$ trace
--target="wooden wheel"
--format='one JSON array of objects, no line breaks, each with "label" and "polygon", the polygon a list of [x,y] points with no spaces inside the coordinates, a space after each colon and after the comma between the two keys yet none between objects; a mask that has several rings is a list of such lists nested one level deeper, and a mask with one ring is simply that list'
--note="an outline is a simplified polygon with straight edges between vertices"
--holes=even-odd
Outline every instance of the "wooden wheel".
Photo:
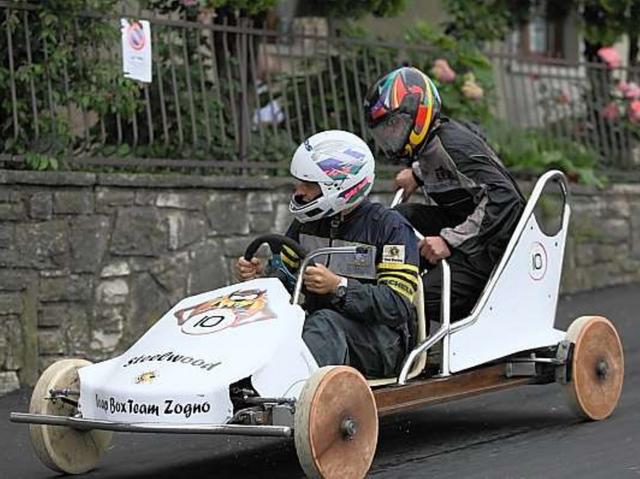
[{"label": "wooden wheel", "polygon": [[355,369],[345,366],[327,366],[316,371],[307,381],[297,402],[295,416],[295,446],[301,466],[308,477],[329,479],[336,478],[347,479],[364,477],[372,463],[377,443],[378,429],[378,419],[375,399],[364,377]]},{"label": "wooden wheel", "polygon": [[[107,431],[83,431],[61,426],[39,425],[30,425],[30,436],[33,449],[40,460],[44,465],[57,472],[62,472],[70,474],[81,474],[93,469],[97,464],[101,455],[110,443],[112,433]],[[58,399],[54,400],[49,399],[51,389],[64,389],[79,390],[79,383],[78,368],[92,364],[88,361],[79,359],[64,359],[53,364],[43,372],[36,385],[32,394],[29,410],[30,413],[64,416],[70,416],[76,413],[77,409],[72,405],[65,403]]]},{"label": "wooden wheel", "polygon": [[594,316],[583,316],[573,321],[567,332],[567,340],[574,344],[570,367],[571,375],[571,381],[563,386],[571,408],[579,415],[590,420],[602,420],[611,415],[617,404],[622,390],[624,371],[624,362],[622,345],[616,330],[612,323],[604,317]]}]

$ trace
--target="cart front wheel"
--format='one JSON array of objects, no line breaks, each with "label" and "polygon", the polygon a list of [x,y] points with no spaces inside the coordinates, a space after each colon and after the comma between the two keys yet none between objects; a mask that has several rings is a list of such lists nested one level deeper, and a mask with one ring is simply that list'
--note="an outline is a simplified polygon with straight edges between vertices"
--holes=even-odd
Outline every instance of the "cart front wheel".
[{"label": "cart front wheel", "polygon": [[573,354],[569,365],[571,380],[563,386],[571,409],[579,415],[590,420],[602,420],[611,415],[616,407],[622,390],[624,371],[624,361],[622,345],[616,329],[610,321],[603,317],[595,316],[583,316],[573,321],[568,330],[566,339],[574,345]]},{"label": "cart front wheel", "polygon": [[[108,446],[111,440],[112,432],[92,430],[86,431],[61,426],[41,425],[30,425],[30,436],[33,449],[40,460],[44,465],[57,472],[72,474],[82,474],[95,468],[102,454]],[[53,364],[43,372],[36,385],[32,394],[29,410],[30,413],[64,416],[72,416],[78,411],[74,406],[57,399],[50,399],[50,389],[67,389],[79,391],[80,387],[79,382],[78,369],[91,364],[88,360],[76,359],[64,359]]]},{"label": "cart front wheel", "polygon": [[339,478],[361,478],[365,476],[372,463],[377,443],[378,431],[378,419],[375,399],[364,377],[356,369],[345,366],[328,366],[319,369],[308,379],[297,402],[294,421],[296,451],[301,465],[307,477],[328,479]]}]

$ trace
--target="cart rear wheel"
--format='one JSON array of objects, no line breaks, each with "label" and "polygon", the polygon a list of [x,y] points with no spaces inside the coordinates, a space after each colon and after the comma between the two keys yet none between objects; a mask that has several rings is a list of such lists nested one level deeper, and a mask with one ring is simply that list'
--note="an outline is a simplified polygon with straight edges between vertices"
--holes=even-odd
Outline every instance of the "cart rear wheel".
[{"label": "cart rear wheel", "polygon": [[[62,472],[70,474],[81,474],[93,469],[97,464],[101,455],[110,443],[112,433],[107,431],[82,431],[67,427],[44,425],[30,425],[30,436],[32,445],[37,456],[44,465],[57,472]],[[63,402],[59,399],[54,400],[48,399],[50,389],[62,389],[79,390],[79,382],[78,369],[91,364],[88,360],[77,359],[64,359],[53,364],[43,372],[36,385],[32,394],[29,410],[30,413],[64,416],[70,416],[78,412],[74,406]]]},{"label": "cart rear wheel", "polygon": [[355,369],[345,366],[328,366],[317,370],[307,381],[297,402],[295,416],[295,444],[298,457],[305,474],[312,478],[361,478],[365,476],[373,460],[377,443],[378,431],[378,418],[375,400],[365,378]]},{"label": "cart rear wheel", "polygon": [[563,386],[571,408],[575,412],[586,419],[595,420],[602,420],[611,415],[617,405],[622,390],[624,371],[624,361],[622,345],[616,330],[612,323],[604,317],[594,316],[583,316],[573,321],[568,330],[566,338],[574,345],[573,353],[570,366],[571,370],[571,381]]}]

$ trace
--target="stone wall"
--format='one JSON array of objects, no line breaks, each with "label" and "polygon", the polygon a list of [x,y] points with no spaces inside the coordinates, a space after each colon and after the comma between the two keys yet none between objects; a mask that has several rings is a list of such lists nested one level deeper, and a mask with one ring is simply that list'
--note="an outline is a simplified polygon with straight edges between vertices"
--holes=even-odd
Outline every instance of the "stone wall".
[{"label": "stone wall", "polygon": [[[261,233],[285,230],[289,220],[287,205],[292,183],[287,179],[248,178],[0,171],[0,393],[10,391],[22,384],[33,384],[42,368],[63,356],[80,356],[95,360],[104,359],[124,350],[180,298],[232,282],[232,265],[253,237]],[[571,292],[640,280],[640,185],[616,185],[603,192],[573,187],[574,214],[565,262],[563,292]],[[381,183],[375,198],[388,203],[390,199],[390,185]]]}]

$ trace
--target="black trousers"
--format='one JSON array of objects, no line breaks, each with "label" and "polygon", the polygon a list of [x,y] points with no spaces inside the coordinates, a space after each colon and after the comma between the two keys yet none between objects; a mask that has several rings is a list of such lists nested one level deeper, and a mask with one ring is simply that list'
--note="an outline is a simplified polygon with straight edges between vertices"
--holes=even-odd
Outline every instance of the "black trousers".
[{"label": "black trousers", "polygon": [[[447,259],[451,272],[451,321],[462,319],[469,314],[477,301],[493,269],[494,265],[487,257],[483,256],[472,258],[457,250],[451,249],[451,256]],[[423,236],[438,236],[443,228],[455,226],[465,221],[466,217],[462,217],[459,213],[436,206],[427,205],[416,203],[403,203],[395,207]],[[428,263],[425,259],[421,257],[421,268],[429,270],[423,278],[425,294],[425,306],[427,318],[434,321],[440,321],[442,281],[442,269],[440,265],[435,266]]]},{"label": "black trousers", "polygon": [[316,360],[319,366],[334,365],[349,365],[354,367],[369,378],[393,377],[399,373],[405,354],[405,342],[402,332],[389,326],[362,322],[352,320],[331,309],[320,309],[309,314],[305,321],[302,335],[303,339]]}]

